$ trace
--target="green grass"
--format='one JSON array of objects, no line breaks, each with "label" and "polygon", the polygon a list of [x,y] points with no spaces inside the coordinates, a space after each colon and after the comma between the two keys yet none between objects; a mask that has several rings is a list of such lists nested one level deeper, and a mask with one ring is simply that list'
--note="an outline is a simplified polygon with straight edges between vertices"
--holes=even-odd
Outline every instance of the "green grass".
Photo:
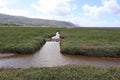
[{"label": "green grass", "polygon": [[20,69],[1,69],[0,72],[0,80],[119,80],[120,78],[120,68],[116,67],[103,67],[105,68],[101,67],[87,66],[64,66],[62,67],[43,68],[36,68]]},{"label": "green grass", "polygon": [[30,28],[26,27],[0,27],[0,52],[5,53],[5,52],[20,53],[32,53],[38,50],[42,47],[45,42],[45,40],[43,40],[47,37],[51,37],[50,36],[54,35],[54,34],[56,30],[55,28],[47,28],[29,27]]},{"label": "green grass", "polygon": [[[77,29],[57,28],[49,28],[29,27],[10,27],[2,26],[4,27],[0,27],[0,52],[4,52],[23,53],[33,53],[42,47],[45,42],[44,39],[53,35],[55,35],[54,34],[56,30],[60,30],[62,38],[63,38],[61,41],[61,51],[62,53],[71,54],[77,54],[91,56],[99,56],[116,57],[120,57],[120,28],[103,28],[99,29],[95,28],[83,28]],[[55,67],[49,68],[38,68],[18,69],[0,69],[0,80],[119,80],[120,78],[120,67],[105,67],[85,66],[74,66],[76,65],[72,66]]]},{"label": "green grass", "polygon": [[78,29],[66,29],[62,31],[61,30],[62,35],[64,38],[61,43],[61,52],[63,53],[72,54],[76,54],[90,56],[99,56],[103,57],[101,56],[108,57],[120,57],[120,28],[82,28]]},{"label": "green grass", "polygon": [[44,38],[54,35],[57,30],[59,30],[63,39],[61,41],[61,52],[64,54],[73,54],[80,55],[91,56],[108,57],[120,57],[120,28],[81,28],[73,29],[75,28],[70,29],[66,28],[49,28],[31,27],[18,27],[20,26],[14,27],[5,27],[5,24],[4,27],[0,27],[0,52],[5,53],[5,52],[20,53],[33,53],[41,48],[45,42]]}]

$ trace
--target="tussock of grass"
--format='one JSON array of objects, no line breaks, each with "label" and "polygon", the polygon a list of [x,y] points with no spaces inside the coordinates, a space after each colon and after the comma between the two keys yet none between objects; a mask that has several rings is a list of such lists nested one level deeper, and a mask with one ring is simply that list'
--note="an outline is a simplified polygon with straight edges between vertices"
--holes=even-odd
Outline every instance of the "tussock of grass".
[{"label": "tussock of grass", "polygon": [[0,80],[119,80],[120,78],[120,68],[116,67],[107,67],[103,68],[101,67],[85,66],[64,66],[62,67],[45,68],[37,68],[21,69],[5,69],[0,71]]}]

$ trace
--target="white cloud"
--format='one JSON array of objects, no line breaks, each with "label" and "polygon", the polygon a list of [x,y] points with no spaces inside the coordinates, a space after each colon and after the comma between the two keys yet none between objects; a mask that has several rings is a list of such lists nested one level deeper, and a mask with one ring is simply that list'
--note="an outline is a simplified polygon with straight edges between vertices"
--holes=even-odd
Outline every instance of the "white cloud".
[{"label": "white cloud", "polygon": [[6,0],[0,0],[0,8],[5,7],[8,3]]},{"label": "white cloud", "polygon": [[0,13],[12,15],[23,16],[27,16],[28,15],[28,11],[27,11],[20,9],[12,9],[7,6],[13,4],[20,2],[19,1],[21,0],[10,0],[12,1],[8,0],[0,0]]},{"label": "white cloud", "polygon": [[59,16],[66,16],[70,14],[71,12],[71,7],[72,7],[69,3],[73,0],[38,0],[38,4],[33,4],[32,6],[42,14],[50,15]]},{"label": "white cloud", "polygon": [[12,15],[21,16],[27,16],[28,15],[28,11],[20,10],[22,9],[16,9],[18,10],[10,9],[5,7],[0,9],[0,13]]},{"label": "white cloud", "polygon": [[5,7],[11,4],[11,5],[14,4],[19,3],[20,0],[0,0],[0,8],[3,7]]},{"label": "white cloud", "polygon": [[[60,20],[64,21],[75,22],[76,24],[77,20],[72,20],[77,18],[75,17],[77,16],[75,16],[71,13],[77,9],[77,7],[74,3],[74,0],[38,0],[37,5],[36,3],[32,4],[32,7],[39,12],[39,15],[35,17],[40,18],[47,19]],[[70,3],[73,2],[72,4]]]},{"label": "white cloud", "polygon": [[107,14],[105,13],[110,14],[116,14],[114,15],[119,14],[120,14],[120,6],[117,2],[117,0],[101,0],[103,5],[104,6],[97,7],[99,6],[90,6],[87,4],[86,4],[83,6],[82,7],[85,12],[85,15],[90,16],[99,16],[101,14],[105,14],[103,13]]}]

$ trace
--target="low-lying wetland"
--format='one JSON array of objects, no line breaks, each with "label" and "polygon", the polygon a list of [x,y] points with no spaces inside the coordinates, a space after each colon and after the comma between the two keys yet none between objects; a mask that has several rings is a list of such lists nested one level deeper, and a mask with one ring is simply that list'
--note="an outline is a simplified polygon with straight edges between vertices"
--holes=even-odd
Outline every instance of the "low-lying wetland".
[{"label": "low-lying wetland", "polygon": [[[100,29],[94,28],[83,28],[77,29],[71,28],[73,29],[63,28],[48,28],[30,27],[0,27],[0,37],[1,39],[0,43],[1,47],[0,48],[0,52],[3,52],[20,53],[15,55],[1,58],[0,59],[1,66],[18,68],[19,67],[23,68],[32,67],[39,67],[43,66],[44,67],[48,66],[54,67],[52,66],[70,65],[83,64],[88,65],[107,66],[120,66],[119,60],[120,62],[119,53],[120,41],[119,33],[120,35],[119,29],[114,28],[116,29],[106,28],[107,29],[101,28]],[[61,42],[55,42],[57,41],[49,42],[51,41],[46,42],[45,44],[45,38],[52,37],[55,33],[55,32],[59,30],[61,34]],[[31,55],[21,55],[23,54],[29,54]],[[90,56],[98,56],[96,57],[88,57]],[[62,55],[60,52],[60,51],[63,53]],[[32,53],[34,53],[34,54],[30,54]],[[71,55],[66,55],[69,54]],[[60,48],[61,46],[61,50]],[[98,48],[99,46],[99,50]]]},{"label": "low-lying wetland", "polygon": [[120,57],[120,35],[119,37],[120,33],[120,28],[81,28],[77,29],[66,29],[62,31],[61,30],[61,34],[62,34],[64,38],[61,42],[61,51],[62,53],[81,55],[89,56],[106,57]]},{"label": "low-lying wetland", "polygon": [[45,38],[53,36],[57,30],[59,30],[63,39],[61,41],[61,51],[62,53],[73,54],[89,56],[107,57],[119,57],[120,55],[120,28],[77,28],[79,29],[73,28],[72,29],[66,28],[48,28],[30,27],[0,27],[0,37],[1,41],[0,42],[0,52],[3,53],[7,52],[18,53],[33,53],[41,48],[45,42]]},{"label": "low-lying wetland", "polygon": [[[5,27],[0,27],[0,53],[7,55],[4,53],[16,53],[5,57],[3,56],[0,57],[0,80],[52,80],[119,80],[120,78],[120,28],[80,28],[76,29],[74,28],[70,29],[66,28],[49,28],[29,27],[23,27],[17,26],[11,27],[3,26]],[[45,39],[48,38],[52,37],[55,33],[55,32],[59,30],[61,34],[61,42],[52,41],[45,42]],[[42,67],[40,68],[35,68],[36,67]],[[63,66],[63,65],[67,65],[68,66]],[[60,67],[55,67],[55,66],[59,66]],[[30,68],[30,67],[34,67],[34,68]],[[9,69],[5,69],[8,68],[9,66]],[[62,54],[60,52],[61,50]],[[96,56],[98,57],[93,57]]]}]

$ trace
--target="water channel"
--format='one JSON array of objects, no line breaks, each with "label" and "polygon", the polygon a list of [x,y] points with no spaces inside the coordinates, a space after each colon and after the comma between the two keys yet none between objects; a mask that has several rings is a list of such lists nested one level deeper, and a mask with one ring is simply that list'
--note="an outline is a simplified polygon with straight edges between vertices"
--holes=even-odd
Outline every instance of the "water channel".
[{"label": "water channel", "polygon": [[113,58],[97,57],[91,57],[76,55],[71,55],[61,54],[60,51],[60,42],[52,41],[47,41],[43,47],[42,46],[41,50],[37,51],[36,53],[27,55],[13,54],[2,56],[1,57],[2,53],[0,56],[1,56],[0,59],[0,69],[1,67],[8,68],[22,68],[37,67],[51,67],[58,66],[71,65],[75,64],[73,65],[87,65],[102,66],[120,66],[120,58]]}]

